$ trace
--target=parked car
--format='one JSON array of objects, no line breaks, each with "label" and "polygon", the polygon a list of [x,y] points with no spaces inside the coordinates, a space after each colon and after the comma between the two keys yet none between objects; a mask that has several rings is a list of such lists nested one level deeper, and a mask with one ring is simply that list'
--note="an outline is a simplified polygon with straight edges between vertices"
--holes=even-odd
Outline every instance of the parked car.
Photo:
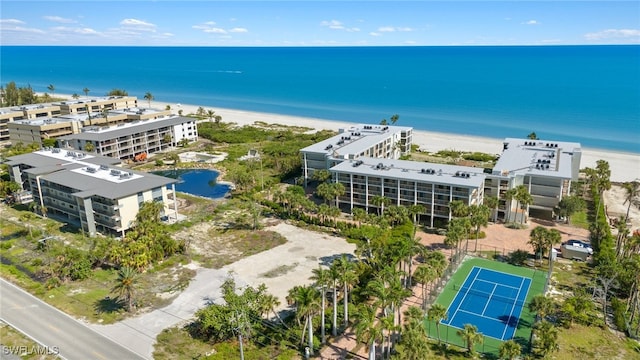
[{"label": "parked car", "polygon": [[568,245],[583,248],[587,249],[590,255],[594,254],[593,253],[593,249],[590,243],[579,240],[569,240],[565,243]]}]

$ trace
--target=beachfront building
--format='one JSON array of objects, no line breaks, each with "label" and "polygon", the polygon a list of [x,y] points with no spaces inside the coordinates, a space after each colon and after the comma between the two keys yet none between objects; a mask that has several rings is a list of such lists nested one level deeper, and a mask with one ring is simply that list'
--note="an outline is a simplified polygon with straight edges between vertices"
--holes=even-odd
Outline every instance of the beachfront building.
[{"label": "beachfront building", "polygon": [[[485,188],[485,195],[498,197],[500,201],[499,209],[500,217],[512,221],[523,221],[530,214],[539,218],[551,219],[554,209],[562,198],[570,194],[572,181],[578,181],[581,158],[581,147],[580,143],[510,138],[506,138],[503,143],[503,150],[498,161],[487,177]],[[520,185],[524,185],[532,196],[534,202],[524,209],[516,209],[517,201],[507,201],[505,192]]]},{"label": "beachfront building", "polygon": [[431,164],[414,161],[365,157],[360,158],[341,162],[330,169],[335,182],[342,183],[345,188],[345,194],[338,198],[339,203],[344,204],[350,213],[354,207],[362,207],[369,211],[375,209],[384,210],[384,205],[375,203],[374,197],[383,197],[389,200],[389,205],[403,206],[422,205],[426,211],[424,215],[429,216],[429,223],[433,228],[436,218],[451,220],[450,201],[459,200],[468,205],[477,205],[482,203],[485,179],[485,175],[481,169],[470,167],[439,164]]},{"label": "beachfront building", "polygon": [[149,201],[159,202],[163,203],[163,215],[174,218],[178,217],[175,195],[175,185],[176,180],[151,174],[122,169],[118,159],[56,148],[46,148],[35,152],[14,156],[5,161],[9,168],[11,180],[17,182],[24,191],[30,192],[37,207],[48,216],[81,228],[93,237],[97,233],[108,233],[122,235],[133,226],[137,214],[142,204]]},{"label": "beachfront building", "polygon": [[[397,158],[411,150],[411,128],[398,128],[394,131],[385,126],[361,125],[356,128],[340,131],[339,135],[302,149],[304,180],[309,180],[315,170],[326,169],[332,174],[333,181],[344,184],[345,192],[338,200],[340,207],[349,212],[355,207],[363,207],[368,211],[381,205],[372,203],[372,198],[383,197],[392,205],[424,205],[431,227],[435,219],[451,219],[449,203],[454,200],[460,200],[466,205],[482,204],[486,197],[493,196],[498,198],[497,218],[509,221],[526,221],[530,213],[539,218],[551,219],[555,208],[563,197],[569,195],[572,181],[578,180],[581,156],[581,148],[579,143],[508,138],[504,140],[502,153],[495,167],[491,169],[400,160]],[[518,207],[518,200],[508,198],[507,191],[523,184],[533,197],[533,203]],[[361,129],[370,130],[372,134],[367,138]]]},{"label": "beachfront building", "polygon": [[412,127],[407,127],[380,125],[359,125],[339,130],[339,134],[330,138],[304,148],[301,151],[305,184],[311,179],[315,171],[323,169],[327,170],[346,160],[353,160],[363,157],[397,159],[401,156],[410,153],[412,141]]},{"label": "beachfront building", "polygon": [[36,143],[41,146],[45,144],[47,139],[53,140],[68,135],[77,134],[87,128],[93,128],[99,126],[119,125],[144,120],[162,118],[170,115],[170,110],[163,110],[132,108],[126,108],[117,110],[109,110],[105,109],[101,112],[84,112],[61,115],[53,118],[48,117],[42,118],[18,120],[8,123],[8,129],[11,142],[13,144],[21,143],[26,144]]},{"label": "beachfront building", "polygon": [[174,116],[161,116],[151,120],[138,120],[131,122],[123,123],[113,126],[95,126],[83,128],[81,132],[59,138],[58,142],[59,148],[70,149],[87,150],[89,143],[91,151],[101,155],[117,158],[122,160],[139,159],[141,154],[145,158],[149,155],[175,146],[184,142],[192,142],[197,141],[198,135],[196,119],[188,117]]},{"label": "beachfront building", "polygon": [[[93,114],[97,119],[103,111],[108,110],[131,108],[137,107],[137,98],[128,96],[110,96],[108,97],[96,97],[51,103],[35,104],[0,108],[0,143],[7,143],[10,139],[9,124],[15,121],[24,120],[37,120],[52,119],[62,115],[83,114]],[[24,143],[38,142],[34,136],[30,137],[23,135],[24,139],[29,141]]]}]

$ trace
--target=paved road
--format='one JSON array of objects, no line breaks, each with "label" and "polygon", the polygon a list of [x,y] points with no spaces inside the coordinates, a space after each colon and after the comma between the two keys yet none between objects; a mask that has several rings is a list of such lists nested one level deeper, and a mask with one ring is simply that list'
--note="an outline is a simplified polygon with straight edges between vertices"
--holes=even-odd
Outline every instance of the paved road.
[{"label": "paved road", "polygon": [[91,329],[85,325],[29,294],[3,279],[0,279],[0,319],[38,342],[43,348],[55,353],[59,352],[60,357],[71,360],[76,359],[82,360],[91,359],[143,359],[145,358],[125,348]]}]

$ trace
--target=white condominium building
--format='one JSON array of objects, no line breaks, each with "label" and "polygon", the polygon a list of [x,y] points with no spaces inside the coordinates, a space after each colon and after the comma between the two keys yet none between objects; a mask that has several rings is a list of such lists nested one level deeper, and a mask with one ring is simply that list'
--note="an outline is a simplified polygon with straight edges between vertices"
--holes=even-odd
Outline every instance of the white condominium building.
[{"label": "white condominium building", "polygon": [[[570,194],[571,182],[578,179],[581,156],[580,143],[508,138],[504,140],[502,152],[495,168],[489,169],[401,160],[397,158],[410,152],[412,128],[375,125],[359,125],[349,129],[341,130],[339,135],[315,144],[301,150],[304,177],[307,182],[315,170],[326,169],[330,171],[333,181],[343,183],[346,193],[338,199],[341,206],[350,210],[358,206],[366,209],[377,208],[371,200],[378,195],[388,199],[392,205],[424,205],[432,227],[436,218],[450,219],[449,202],[459,200],[468,205],[481,204],[487,196],[498,197],[497,217],[511,221],[525,220],[530,212],[537,217],[551,219],[554,209],[562,198]],[[505,192],[523,184],[532,196],[534,202],[517,210],[518,200],[507,200]]]},{"label": "white condominium building", "polygon": [[107,127],[99,127],[95,126],[84,128],[79,133],[65,136],[58,139],[59,147],[64,149],[71,148],[85,151],[90,143],[93,151],[91,152],[124,160],[133,159],[142,154],[146,155],[161,151],[179,144],[184,141],[191,143],[198,140],[198,134],[196,119],[188,117],[172,116],[161,116],[155,119],[147,120],[138,120]]},{"label": "white condominium building", "polygon": [[330,138],[309,146],[301,150],[303,166],[303,175],[306,183],[312,177],[315,170],[329,169],[343,161],[366,157],[395,159],[410,152],[412,143],[412,127],[407,127],[380,125],[358,125],[352,127],[339,130],[339,134]]},{"label": "white condominium building", "polygon": [[177,203],[175,199],[175,185],[176,180],[151,174],[119,168],[120,160],[112,158],[54,148],[46,148],[32,153],[14,156],[5,161],[9,168],[11,179],[21,185],[22,189],[31,192],[36,205],[41,209],[46,209],[47,215],[81,228],[92,236],[98,232],[122,235],[134,225],[136,216],[142,204],[151,201],[163,203],[163,215],[177,218]]},{"label": "white condominium building", "polygon": [[460,166],[426,163],[402,160],[362,157],[358,159],[341,162],[330,169],[335,182],[343,183],[346,191],[344,195],[339,198],[339,202],[345,204],[351,210],[356,206],[363,207],[368,211],[372,208],[376,209],[380,206],[372,203],[372,199],[377,196],[382,196],[390,200],[389,205],[405,206],[422,205],[426,210],[425,214],[430,216],[430,226],[434,225],[434,218],[451,219],[451,214],[449,205],[451,201],[459,200],[468,205],[481,204],[483,199],[483,192],[485,177],[481,169]]}]

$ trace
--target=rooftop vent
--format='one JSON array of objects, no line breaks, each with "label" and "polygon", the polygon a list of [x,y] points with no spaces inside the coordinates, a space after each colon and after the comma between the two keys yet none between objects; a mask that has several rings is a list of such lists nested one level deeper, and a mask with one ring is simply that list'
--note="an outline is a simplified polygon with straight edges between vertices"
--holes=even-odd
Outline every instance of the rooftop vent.
[{"label": "rooftop vent", "polygon": [[109,169],[107,165],[100,165],[100,170],[107,170]]},{"label": "rooftop vent", "polygon": [[85,167],[85,171],[89,173],[96,173],[97,169],[96,171],[96,168],[91,167],[87,167],[86,169]]},{"label": "rooftop vent", "polygon": [[363,161],[361,160],[356,161],[353,165],[353,167],[357,167],[363,164]]},{"label": "rooftop vent", "polygon": [[384,164],[383,163],[379,163],[376,165],[376,169],[382,169],[384,168]]},{"label": "rooftop vent", "polygon": [[111,175],[114,176],[118,176],[122,173],[118,170],[114,169],[113,168],[110,172]]},{"label": "rooftop vent", "polygon": [[326,146],[325,149],[325,150],[329,150],[329,149],[333,148],[333,145],[330,144]]},{"label": "rooftop vent", "polygon": [[60,153],[60,149],[58,148],[53,148],[52,151],[54,153]]}]

